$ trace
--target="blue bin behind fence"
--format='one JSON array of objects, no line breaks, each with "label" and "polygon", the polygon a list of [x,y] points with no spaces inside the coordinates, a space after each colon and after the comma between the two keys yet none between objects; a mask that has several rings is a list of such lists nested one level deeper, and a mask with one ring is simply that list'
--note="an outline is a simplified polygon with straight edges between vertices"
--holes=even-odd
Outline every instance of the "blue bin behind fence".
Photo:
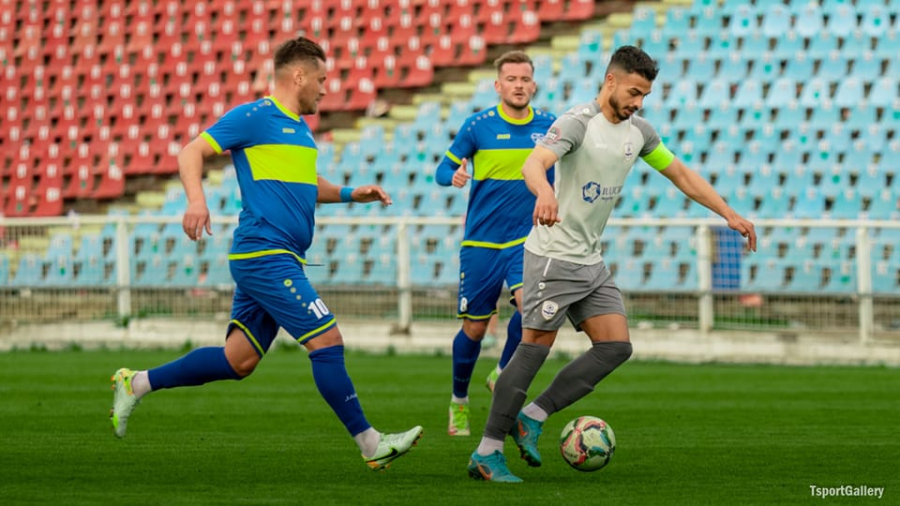
[{"label": "blue bin behind fence", "polygon": [[714,245],[712,269],[712,287],[714,291],[738,290],[741,285],[741,253],[744,246],[744,239],[739,233],[726,227],[713,227],[712,232],[715,241]]}]

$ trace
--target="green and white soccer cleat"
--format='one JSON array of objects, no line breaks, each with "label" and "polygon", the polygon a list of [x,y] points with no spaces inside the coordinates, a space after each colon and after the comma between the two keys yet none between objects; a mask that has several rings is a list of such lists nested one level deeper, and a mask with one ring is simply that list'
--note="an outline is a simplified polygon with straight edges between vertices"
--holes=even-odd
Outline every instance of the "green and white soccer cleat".
[{"label": "green and white soccer cleat", "polygon": [[511,435],[520,452],[521,457],[532,467],[540,467],[542,462],[540,453],[537,446],[539,436],[541,435],[543,422],[540,422],[529,417],[520,412],[518,415],[511,431]]},{"label": "green and white soccer cleat", "polygon": [[501,372],[495,367],[489,374],[486,379],[486,386],[489,391],[493,392],[497,381]]},{"label": "green and white soccer cleat", "polygon": [[449,415],[448,434],[451,436],[469,436],[470,434],[469,414],[470,412],[468,404],[451,402],[449,409]]},{"label": "green and white soccer cleat", "polygon": [[140,402],[133,392],[131,382],[136,372],[126,368],[119,368],[111,378],[114,395],[114,402],[113,407],[110,412],[110,419],[115,435],[120,438],[125,437],[129,417]]},{"label": "green and white soccer cleat", "polygon": [[511,473],[507,466],[505,456],[499,451],[494,451],[491,455],[485,456],[481,456],[476,451],[471,455],[468,467],[468,474],[472,479],[505,483],[519,483],[524,481]]},{"label": "green and white soccer cleat", "polygon": [[396,459],[408,452],[417,442],[421,438],[423,431],[422,426],[416,426],[406,432],[393,434],[382,434],[378,443],[375,454],[371,458],[363,457],[367,465],[373,470],[381,470],[386,468]]}]

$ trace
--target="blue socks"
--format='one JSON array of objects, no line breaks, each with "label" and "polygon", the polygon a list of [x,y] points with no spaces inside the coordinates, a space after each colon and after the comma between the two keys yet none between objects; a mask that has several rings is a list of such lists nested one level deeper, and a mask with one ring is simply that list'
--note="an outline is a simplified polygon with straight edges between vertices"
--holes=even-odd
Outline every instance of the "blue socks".
[{"label": "blue socks", "polygon": [[452,352],[453,395],[461,399],[467,397],[468,393],[468,389],[475,366],[481,350],[481,342],[472,340],[460,329],[454,340]]},{"label": "blue socks", "polygon": [[498,364],[501,369],[505,368],[515,351],[521,341],[523,332],[522,327],[522,317],[520,312],[515,311],[508,323],[507,334],[507,339]]},{"label": "blue socks", "polygon": [[206,347],[196,349],[176,360],[156,368],[148,370],[148,379],[152,390],[155,390],[185,386],[196,386],[215,381],[228,379],[237,380],[241,379],[228,362],[225,356],[224,347]]},{"label": "blue socks", "polygon": [[344,346],[333,346],[312,351],[309,355],[312,365],[313,378],[320,393],[353,437],[371,427],[366,419],[360,404],[354,387],[345,367]]}]

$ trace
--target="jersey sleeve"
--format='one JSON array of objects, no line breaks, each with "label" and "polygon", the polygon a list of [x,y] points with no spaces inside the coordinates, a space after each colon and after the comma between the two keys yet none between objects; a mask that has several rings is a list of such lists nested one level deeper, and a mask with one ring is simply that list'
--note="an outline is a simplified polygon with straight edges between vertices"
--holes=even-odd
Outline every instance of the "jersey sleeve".
[{"label": "jersey sleeve", "polygon": [[[477,150],[477,137],[474,130],[478,125],[471,117],[459,130],[445,156],[457,166],[461,165],[462,158],[471,158]],[[453,167],[454,171],[457,168]]]},{"label": "jersey sleeve", "polygon": [[241,105],[230,110],[210,127],[200,134],[214,149],[218,153],[233,149],[240,149],[254,145],[254,133],[260,130],[258,119],[254,118],[253,103]]},{"label": "jersey sleeve", "polygon": [[665,147],[658,133],[648,121],[640,117],[633,117],[633,123],[639,130],[643,136],[644,140],[643,146],[639,154],[646,163],[655,169],[659,171],[665,170],[675,158],[674,154]]},{"label": "jersey sleeve", "polygon": [[587,128],[587,124],[591,116],[584,114],[587,109],[580,106],[571,109],[555,120],[547,132],[536,144],[552,151],[560,158],[564,155],[575,150],[581,145]]}]

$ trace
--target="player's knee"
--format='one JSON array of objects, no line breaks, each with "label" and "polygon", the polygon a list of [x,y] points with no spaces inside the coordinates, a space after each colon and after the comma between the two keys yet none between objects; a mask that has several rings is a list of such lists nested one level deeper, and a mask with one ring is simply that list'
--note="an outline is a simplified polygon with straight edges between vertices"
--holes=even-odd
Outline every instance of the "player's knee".
[{"label": "player's knee", "polygon": [[488,320],[481,321],[463,320],[463,331],[471,340],[479,341],[484,338],[488,325]]},{"label": "player's knee", "polygon": [[261,359],[257,356],[252,357],[246,357],[235,360],[229,360],[231,367],[238,376],[238,380],[244,379],[254,372]]}]

